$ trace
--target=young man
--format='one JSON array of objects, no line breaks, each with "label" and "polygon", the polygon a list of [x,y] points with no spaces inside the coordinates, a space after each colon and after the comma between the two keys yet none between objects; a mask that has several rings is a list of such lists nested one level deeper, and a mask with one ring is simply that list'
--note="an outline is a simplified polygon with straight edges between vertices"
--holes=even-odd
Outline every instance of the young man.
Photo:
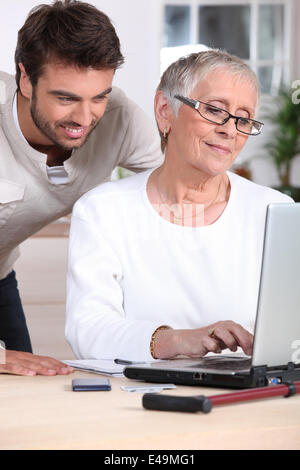
[{"label": "young man", "polygon": [[102,182],[109,180],[112,171],[117,165],[136,171],[158,166],[162,160],[157,131],[145,115],[120,89],[112,88],[114,73],[124,60],[120,50],[119,40],[108,17],[91,5],[73,0],[65,0],[33,8],[19,34],[15,56],[16,68],[16,78],[0,71],[0,310],[0,338],[6,345],[6,365],[0,365],[0,372],[53,374],[70,372],[67,367],[55,360],[32,355],[31,345],[13,268],[18,255],[18,245],[45,225],[71,212],[74,203],[81,195]]}]

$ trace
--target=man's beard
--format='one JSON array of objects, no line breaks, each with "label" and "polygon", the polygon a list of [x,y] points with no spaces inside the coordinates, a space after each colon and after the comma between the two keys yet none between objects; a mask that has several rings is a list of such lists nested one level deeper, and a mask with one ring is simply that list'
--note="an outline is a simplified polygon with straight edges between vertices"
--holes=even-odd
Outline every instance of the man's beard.
[{"label": "man's beard", "polygon": [[92,121],[90,130],[87,133],[82,140],[78,138],[78,142],[75,141],[70,143],[69,145],[59,138],[56,133],[55,128],[62,125],[66,127],[79,126],[79,124],[72,121],[64,121],[58,122],[53,126],[47,121],[38,108],[37,103],[37,99],[35,94],[35,90],[33,90],[32,101],[30,111],[32,119],[37,128],[41,131],[43,135],[47,137],[54,145],[64,150],[68,151],[81,148],[87,141],[87,140],[98,123],[96,120]]}]

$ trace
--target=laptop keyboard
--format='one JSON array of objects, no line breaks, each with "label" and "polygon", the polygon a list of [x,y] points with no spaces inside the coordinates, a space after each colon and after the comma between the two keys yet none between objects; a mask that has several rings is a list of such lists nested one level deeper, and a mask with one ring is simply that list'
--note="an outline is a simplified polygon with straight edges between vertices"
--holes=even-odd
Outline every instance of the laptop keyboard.
[{"label": "laptop keyboard", "polygon": [[193,364],[193,368],[209,369],[214,368],[214,369],[229,370],[237,371],[240,370],[249,369],[251,366],[251,358],[245,357],[230,357],[222,356],[218,357],[212,356],[200,359],[199,363]]}]

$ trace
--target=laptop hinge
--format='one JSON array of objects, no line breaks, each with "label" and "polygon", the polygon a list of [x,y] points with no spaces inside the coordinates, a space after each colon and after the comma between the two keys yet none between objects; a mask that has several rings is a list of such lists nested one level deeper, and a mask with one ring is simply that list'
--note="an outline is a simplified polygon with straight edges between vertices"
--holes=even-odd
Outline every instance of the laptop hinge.
[{"label": "laptop hinge", "polygon": [[280,369],[281,370],[286,370],[291,371],[295,369],[296,368],[296,364],[295,363],[290,361],[285,365],[283,365],[275,367],[269,367],[266,365],[259,366],[255,366],[251,367],[250,373],[254,375],[254,374],[259,376],[261,375],[265,375],[267,371],[271,369],[274,370]]},{"label": "laptop hinge", "polygon": [[267,371],[267,365],[262,365],[260,366],[252,366],[250,372],[253,375],[260,376],[265,376],[265,375]]}]

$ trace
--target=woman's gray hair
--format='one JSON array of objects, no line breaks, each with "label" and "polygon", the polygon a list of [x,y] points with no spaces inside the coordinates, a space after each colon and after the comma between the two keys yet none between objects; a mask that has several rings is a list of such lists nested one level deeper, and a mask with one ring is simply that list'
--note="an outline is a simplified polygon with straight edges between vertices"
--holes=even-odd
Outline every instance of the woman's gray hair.
[{"label": "woman's gray hair", "polygon": [[[230,54],[224,50],[214,49],[209,49],[204,51],[190,54],[177,60],[166,69],[161,78],[157,91],[161,90],[170,104],[174,115],[177,116],[179,109],[182,103],[173,97],[177,94],[188,97],[198,83],[205,79],[206,75],[210,72],[219,68],[223,68],[240,78],[248,79],[253,85],[257,92],[257,97],[259,97],[259,83],[255,73],[252,70],[245,62],[236,56]],[[167,137],[159,130],[161,138],[161,143],[162,151],[164,151],[167,141]]]},{"label": "woman's gray hair", "polygon": [[163,74],[157,89],[162,91],[169,102],[175,115],[177,115],[179,108],[182,103],[173,97],[177,94],[188,97],[197,84],[205,79],[206,75],[210,72],[219,68],[225,68],[230,72],[240,77],[249,79],[253,84],[259,96],[259,84],[255,74],[248,65],[239,58],[223,50],[215,49],[210,49],[197,53],[193,53],[187,56],[182,57],[170,65]]}]

